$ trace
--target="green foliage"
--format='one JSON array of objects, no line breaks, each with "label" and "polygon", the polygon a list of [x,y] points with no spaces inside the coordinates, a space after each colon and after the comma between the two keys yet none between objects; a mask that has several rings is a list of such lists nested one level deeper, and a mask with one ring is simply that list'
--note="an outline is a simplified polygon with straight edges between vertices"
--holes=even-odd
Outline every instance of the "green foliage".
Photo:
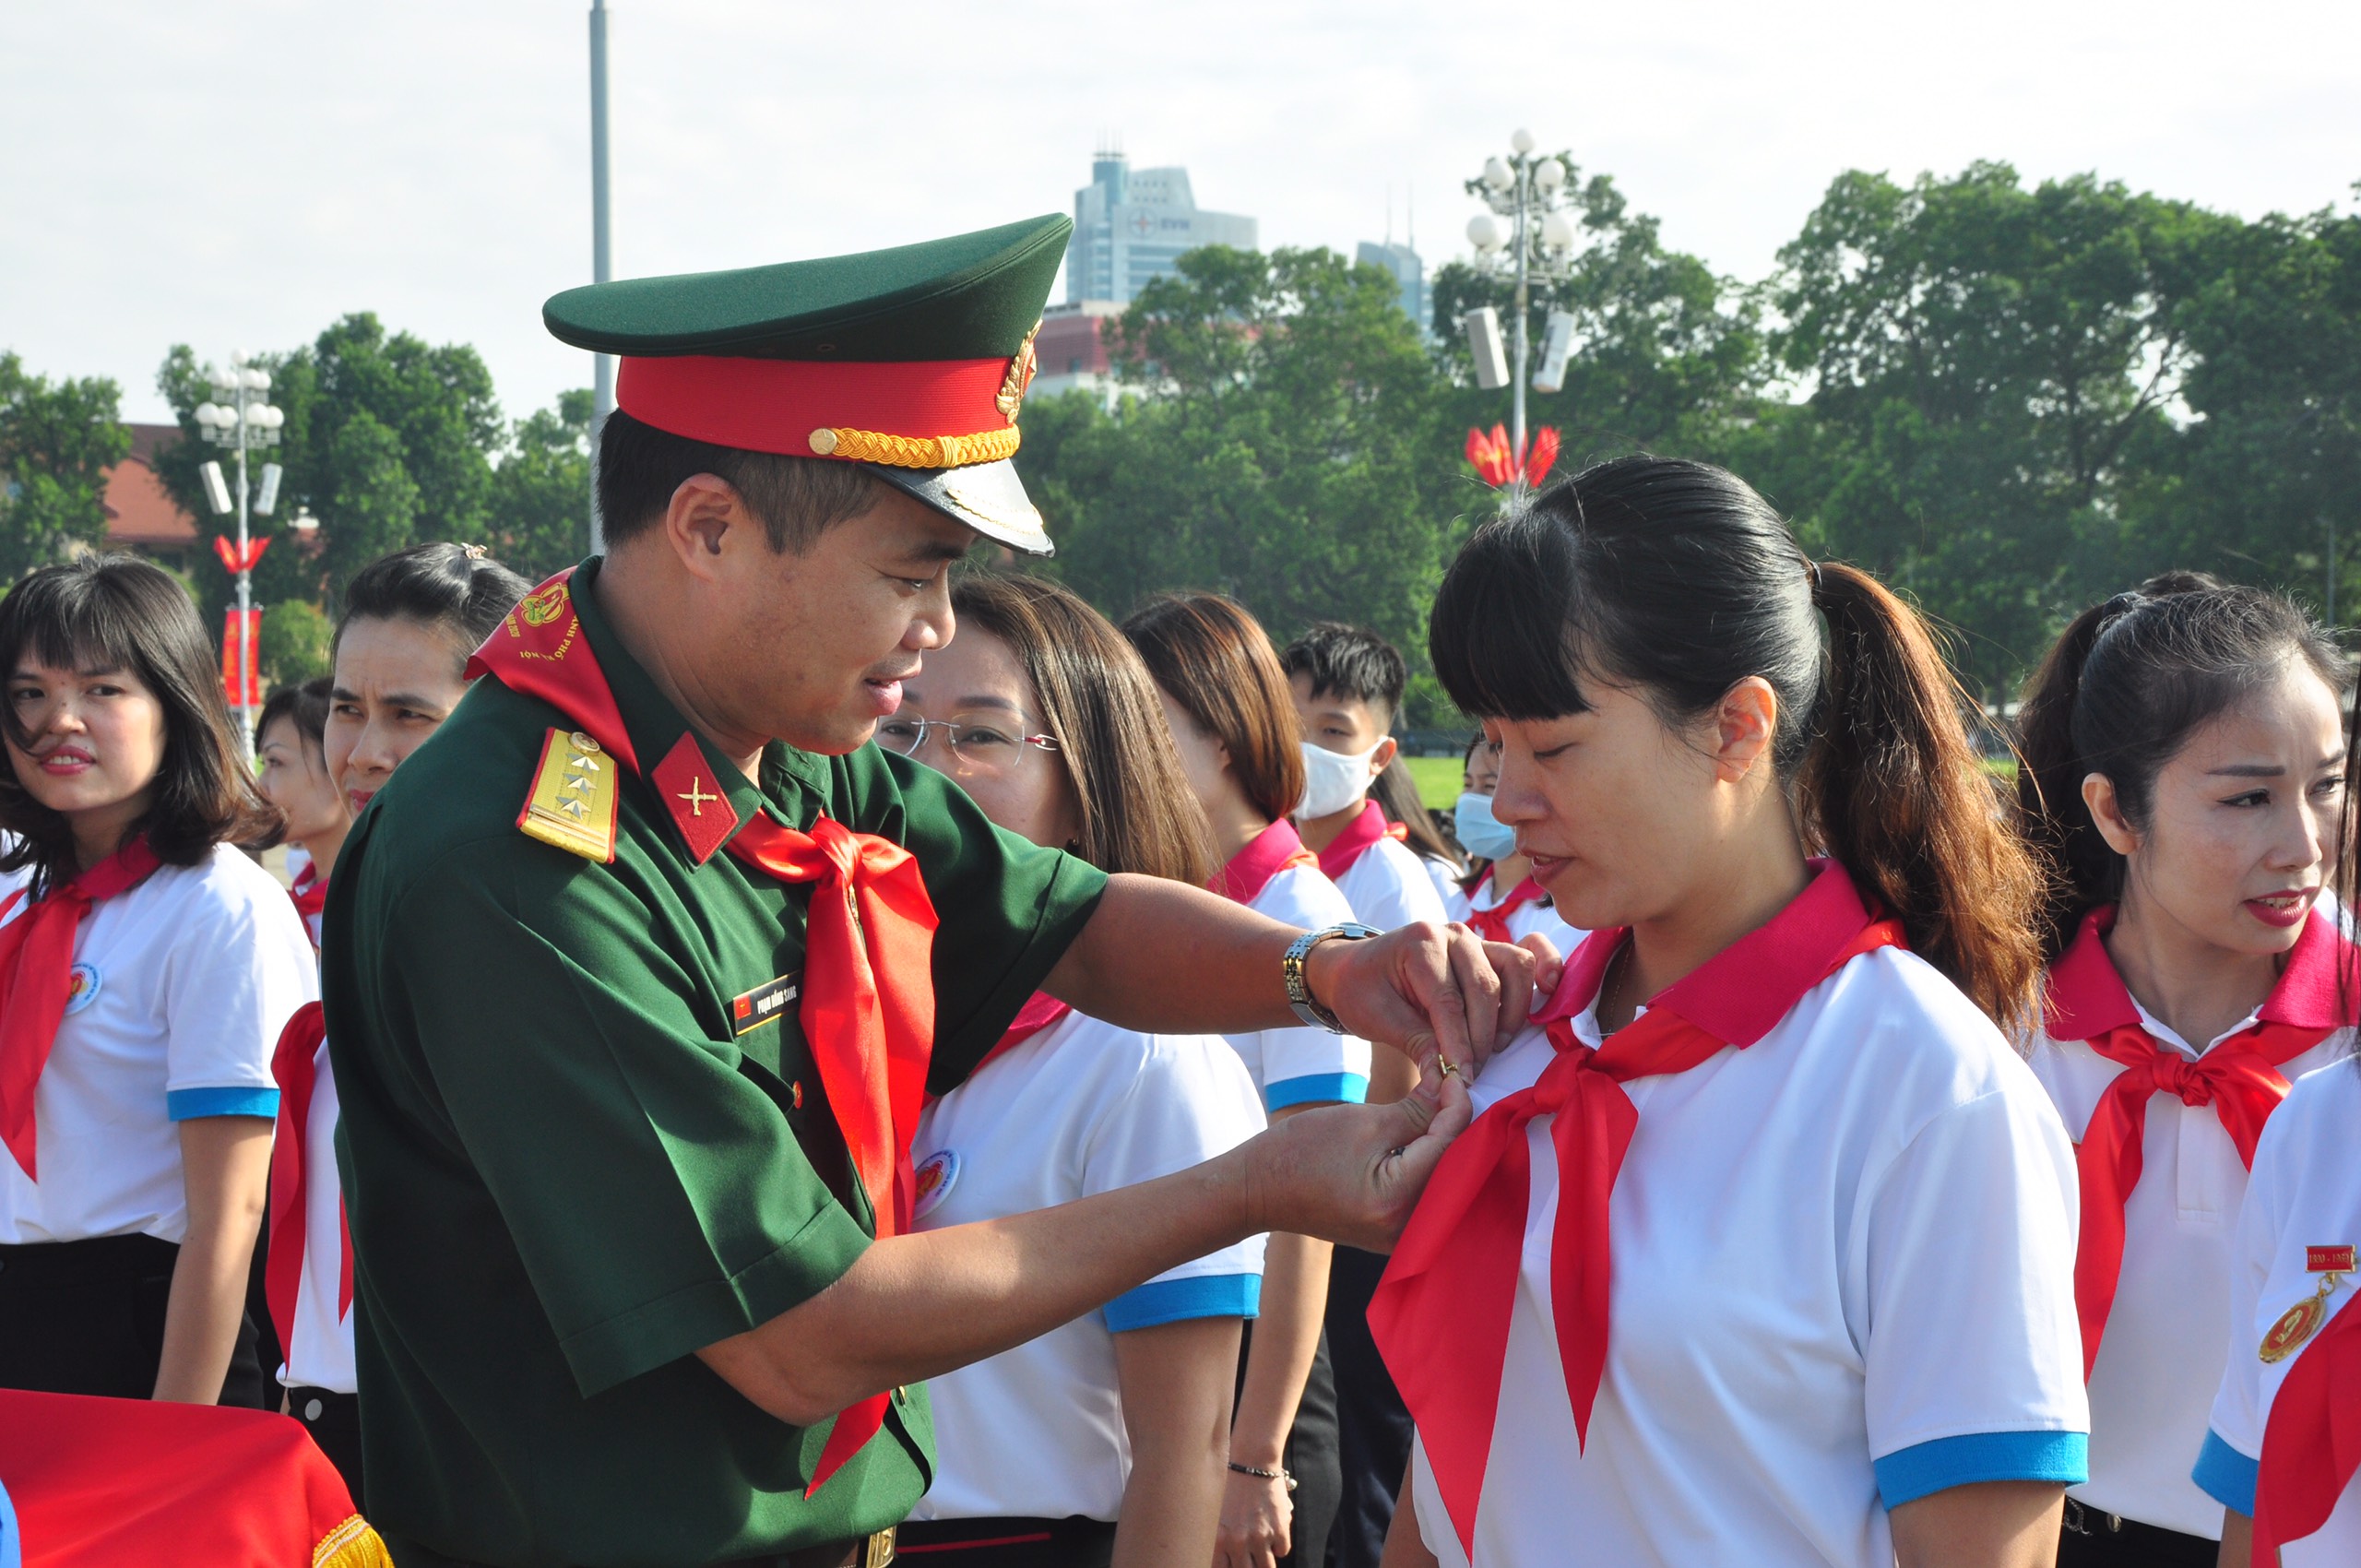
[{"label": "green foliage", "polygon": [[267,681],[273,686],[299,683],[331,672],[332,621],[316,606],[303,600],[290,600],[269,606],[263,615],[256,648],[256,660]]},{"label": "green foliage", "polygon": [[126,456],[132,437],[118,417],[119,389],[112,380],[94,378],[55,382],[25,372],[17,354],[0,352],[0,582],[12,582],[29,571],[102,543],[107,527],[102,499],[105,470]]},{"label": "green foliage", "polygon": [[562,393],[554,408],[537,411],[515,425],[508,448],[493,474],[484,542],[493,556],[536,582],[578,561],[587,551],[590,480],[589,432],[593,394],[587,388]]}]

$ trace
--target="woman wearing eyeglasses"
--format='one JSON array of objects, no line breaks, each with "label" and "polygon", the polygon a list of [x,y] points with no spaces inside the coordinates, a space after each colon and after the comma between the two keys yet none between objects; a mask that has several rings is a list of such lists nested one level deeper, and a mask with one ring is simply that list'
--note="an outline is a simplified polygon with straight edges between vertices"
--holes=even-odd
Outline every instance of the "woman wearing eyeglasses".
[{"label": "woman wearing eyeglasses", "polygon": [[[1257,1311],[1263,1248],[1259,1238],[1171,1270],[1094,1313],[1004,1353],[929,1382],[939,1461],[931,1488],[900,1534],[900,1549],[934,1565],[1119,1564],[1202,1568],[1212,1560],[1228,1458],[1227,1437],[1241,1320]],[[958,636],[904,684],[901,711],[879,727],[879,742],[955,778],[998,826],[1103,868],[1203,884],[1212,858],[1145,668],[1115,629],[1070,592],[1041,579],[981,577],[953,589]],[[1037,995],[981,1068],[924,1112],[912,1150],[919,1175],[914,1227],[920,1231],[1026,1212],[1182,1170],[1246,1140],[1264,1125],[1251,1075],[1222,1039],[1126,1031]]]}]

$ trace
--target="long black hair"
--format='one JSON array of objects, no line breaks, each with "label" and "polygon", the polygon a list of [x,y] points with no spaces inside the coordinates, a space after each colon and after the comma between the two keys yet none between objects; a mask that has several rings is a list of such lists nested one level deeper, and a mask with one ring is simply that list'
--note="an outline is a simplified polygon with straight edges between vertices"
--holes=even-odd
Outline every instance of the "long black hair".
[{"label": "long black hair", "polygon": [[1667,723],[1686,723],[1711,710],[1739,680],[1760,676],[1779,697],[1773,766],[1792,785],[1804,839],[1845,866],[1868,897],[1903,922],[1911,945],[2006,1028],[2030,1017],[2038,994],[2039,959],[2031,927],[2039,884],[2032,861],[2007,826],[1963,719],[1966,702],[1923,620],[1866,572],[1836,563],[1812,564],[1774,508],[1735,474],[1703,463],[1636,455],[1596,466],[1547,489],[1525,508],[1479,528],[1449,570],[1430,624],[1430,653],[1442,683],[1462,710],[1478,717],[1536,720],[1589,711],[1585,678],[1631,683]]},{"label": "long black hair", "polygon": [[437,541],[415,545],[377,559],[353,576],[345,589],[345,608],[335,631],[338,645],[346,627],[357,620],[407,621],[446,634],[457,648],[456,660],[460,666],[532,587],[522,576],[484,553],[481,547]]},{"label": "long black hair", "polygon": [[2046,861],[2049,875],[2041,927],[2046,958],[2061,954],[2090,909],[2120,899],[2125,863],[2101,835],[2082,795],[2082,780],[2094,772],[2109,778],[2121,814],[2137,828],[2148,826],[2157,775],[2201,728],[2301,661],[2339,692],[2352,682],[2350,662],[2322,628],[2289,600],[2260,589],[2225,585],[2201,574],[2172,572],[2083,612],[2061,634],[2025,686],[2019,719],[2023,764],[2019,777],[2020,817],[2029,841]]},{"label": "long black hair", "polygon": [[[232,727],[217,653],[186,591],[170,574],[137,557],[117,553],[36,569],[0,600],[0,677],[30,660],[65,671],[120,670],[136,676],[162,707],[165,737],[152,804],[131,832],[145,835],[159,860],[168,865],[197,865],[223,842],[260,848],[275,842],[284,819],[259,793]],[[0,768],[0,827],[18,837],[0,855],[0,870],[33,869],[36,897],[74,877],[79,870],[69,820],[35,799],[11,767]],[[21,754],[38,739],[24,728],[10,703],[1,719],[9,744]]]}]

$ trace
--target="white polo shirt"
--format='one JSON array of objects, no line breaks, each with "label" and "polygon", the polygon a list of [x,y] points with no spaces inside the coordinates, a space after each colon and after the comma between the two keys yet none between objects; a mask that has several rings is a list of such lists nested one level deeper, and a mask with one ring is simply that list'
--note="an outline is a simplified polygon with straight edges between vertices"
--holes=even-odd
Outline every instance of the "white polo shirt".
[{"label": "white polo shirt", "polygon": [[[176,1123],[220,1115],[276,1116],[279,1095],[268,1067],[279,1033],[296,1008],[317,996],[316,965],[307,935],[283,887],[241,851],[222,845],[195,867],[162,866],[138,885],[98,904],[78,929],[74,958],[82,982],[63,1020],[35,1094],[38,1185],[13,1160],[0,1159],[0,1243],[65,1241],[124,1234],[148,1234],[177,1244],[185,1235],[187,1217]],[[0,897],[27,882],[29,872],[0,877]]]},{"label": "white polo shirt", "polygon": [[[1245,1142],[1266,1125],[1252,1086],[1234,1053],[1214,1036],[1139,1034],[1073,1013],[1015,1046],[925,1111],[914,1144],[921,1193],[914,1228],[921,1231],[1041,1209],[1188,1169]],[[1116,1518],[1131,1462],[1115,1359],[1114,1333],[1203,1316],[1253,1317],[1259,1303],[1264,1239],[1257,1237],[1176,1267],[1091,1313],[1017,1348],[928,1382],[938,1453],[934,1479],[913,1519],[1019,1516]]]},{"label": "white polo shirt", "polygon": [[1418,859],[1448,917],[1453,898],[1460,894],[1458,870],[1451,864],[1429,855],[1419,855]]},{"label": "white polo shirt", "polygon": [[286,1385],[319,1387],[340,1393],[357,1393],[351,1307],[340,1304],[343,1253],[343,1215],[339,1174],[334,1145],[338,1118],[338,1099],[325,1039],[315,1052],[314,1087],[305,1120],[303,1209],[304,1253],[290,1340],[279,1378]]},{"label": "white polo shirt", "polygon": [[[2284,1313],[2316,1292],[2321,1278],[2307,1269],[2307,1248],[2361,1243],[2361,1064],[2348,1057],[2300,1078],[2264,1129],[2231,1245],[2229,1327],[2224,1372],[2193,1479],[2218,1503],[2252,1516],[2262,1440],[2277,1391],[2304,1351],[2271,1364],[2260,1360],[2260,1347]],[[2322,1529],[2282,1545],[2283,1568],[2348,1568],[2361,1561],[2361,1485],[2349,1484]],[[2331,1315],[2313,1339],[2351,1305],[2361,1281],[2346,1274],[2329,1299]]]},{"label": "white polo shirt", "polygon": [[[2189,1467],[2204,1438],[2229,1336],[2232,1236],[2249,1178],[2236,1147],[2213,1106],[2190,1107],[2161,1092],[2146,1102],[2142,1178],[2125,1204],[2123,1255],[2117,1291],[2088,1385],[2092,1412],[2089,1481],[2071,1493],[2091,1507],[2186,1534],[2219,1539],[2222,1506],[2191,1480]],[[2199,1051],[2127,992],[2094,928],[2063,955],[2050,974],[2053,1010],[2063,1005],[2076,1033],[2133,1016],[2162,1045],[2194,1060],[2265,1016],[2327,1004],[2320,1023],[2335,1019],[2335,921],[2317,911],[2269,1002]],[[2094,1051],[2084,1039],[2056,1040],[2044,1029],[2033,1040],[2029,1062],[2078,1142],[2109,1085],[2126,1068]],[[2355,1034],[2343,1028],[2278,1069],[2290,1080],[2347,1053]]]},{"label": "white polo shirt", "polygon": [[[1270,1111],[1295,1105],[1336,1102],[1358,1103],[1366,1100],[1372,1052],[1368,1041],[1305,1024],[1224,1037],[1243,1061]],[[1352,921],[1356,914],[1341,891],[1314,866],[1300,865],[1278,869],[1248,902],[1249,907],[1285,923],[1313,930]],[[1284,829],[1294,837],[1291,826],[1280,822],[1271,831]]]},{"label": "white polo shirt", "polygon": [[[1589,933],[1571,926],[1559,915],[1553,904],[1545,897],[1525,904],[1508,916],[1509,939],[1513,942],[1537,932],[1548,939],[1561,956],[1570,955]],[[1495,909],[1504,899],[1508,890],[1500,889],[1489,872],[1471,894],[1454,888],[1455,897],[1446,904],[1448,919],[1465,922],[1473,911]]]},{"label": "white polo shirt", "polygon": [[[1479,1568],[1533,1564],[1892,1568],[1888,1507],[1962,1483],[1999,1479],[2082,1479],[2087,1422],[2072,1288],[2077,1192],[2070,1144],[2040,1087],[1988,1019],[1927,963],[1890,947],[1858,956],[1815,987],[1749,1049],[1726,1049],[1691,1071],[1625,1083],[1638,1123],[1610,1202],[1612,1274],[1608,1350],[1584,1449],[1579,1445],[1553,1322],[1549,1270],[1560,1181],[1548,1115],[1529,1124],[1530,1197],[1494,1435],[1474,1528]],[[1478,1112],[1537,1080],[1554,1051],[1537,1027],[1492,1059],[1472,1089]],[[1467,1564],[1420,1442],[1413,1450],[1411,1492],[1422,1538],[1444,1565]],[[1747,986],[1735,947],[1675,988]],[[1606,952],[1570,966],[1568,982],[1596,988]],[[1585,1046],[1602,1038],[1588,1006],[1572,1023]]]},{"label": "white polo shirt", "polygon": [[1421,921],[1443,922],[1447,918],[1442,900],[1425,869],[1430,862],[1391,837],[1381,837],[1337,864],[1334,857],[1323,857],[1322,864],[1358,921],[1382,932]]}]

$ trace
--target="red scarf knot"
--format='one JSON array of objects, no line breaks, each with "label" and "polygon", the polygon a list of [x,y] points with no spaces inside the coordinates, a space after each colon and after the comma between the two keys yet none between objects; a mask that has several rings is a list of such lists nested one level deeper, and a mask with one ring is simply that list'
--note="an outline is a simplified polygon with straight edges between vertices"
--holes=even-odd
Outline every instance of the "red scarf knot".
[{"label": "red scarf knot", "polygon": [[2315,914],[2308,922],[2254,1025],[2192,1059],[2152,1037],[2103,944],[2117,911],[2105,906],[2086,915],[2074,941],[2051,967],[2047,1029],[2053,1040],[2082,1039],[2095,1054],[2124,1066],[2103,1092],[2075,1152],[2082,1206],[2074,1280],[2087,1379],[2094,1367],[2120,1283],[2126,1206],[2142,1174],[2147,1103],[2157,1094],[2169,1094],[2192,1109],[2211,1106],[2248,1168],[2266,1121],[2290,1090],[2280,1067],[2349,1023],[2336,977],[2337,967],[2352,963],[2352,949],[2329,921]]},{"label": "red scarf knot", "polygon": [[1516,912],[1544,897],[1545,891],[1535,878],[1528,875],[1505,897],[1489,909],[1471,908],[1465,922],[1489,941],[1505,944],[1513,942],[1510,921]]},{"label": "red scarf knot", "polygon": [[1529,1123],[1546,1114],[1560,1178],[1549,1265],[1553,1321],[1579,1441],[1584,1443],[1608,1352],[1612,1262],[1609,1204],[1639,1119],[1623,1082],[1690,1070],[1733,1046],[1743,1050],[1768,1034],[1805,993],[1861,953],[1905,944],[1899,923],[1873,916],[1839,866],[1817,861],[1814,881],[1773,920],[1655,997],[1633,1022],[1592,1049],[1577,1038],[1572,1021],[1591,1005],[1626,930],[1597,931],[1573,955],[1556,992],[1536,1016],[1556,1054],[1532,1087],[1510,1093],[1482,1113],[1444,1156],[1395,1249],[1368,1312],[1372,1333],[1411,1412],[1462,1547],[1472,1554],[1475,1522],[1494,1432],[1530,1203]]},{"label": "red scarf knot", "polygon": [[[38,1085],[73,993],[75,955],[81,921],[98,903],[138,885],[161,864],[144,837],[136,837],[106,860],[47,893],[18,918],[0,927],[0,1139],[29,1179],[38,1181],[35,1102]],[[0,918],[15,908],[24,896],[21,888],[0,903]]]}]

